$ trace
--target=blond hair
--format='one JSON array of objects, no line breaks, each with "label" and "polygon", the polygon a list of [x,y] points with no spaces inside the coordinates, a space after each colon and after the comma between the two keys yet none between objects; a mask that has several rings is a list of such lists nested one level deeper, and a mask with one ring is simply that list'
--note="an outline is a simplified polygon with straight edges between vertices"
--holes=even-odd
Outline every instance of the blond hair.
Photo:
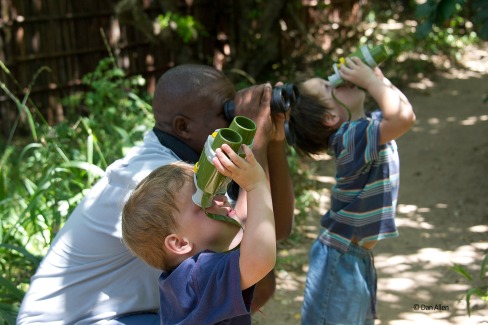
[{"label": "blond hair", "polygon": [[193,169],[190,164],[179,162],[157,168],[138,184],[125,204],[122,213],[122,238],[124,243],[134,255],[140,258],[149,265],[162,270],[168,270],[176,267],[175,262],[170,259],[165,249],[165,238],[177,230],[177,223],[174,216],[179,212],[176,200],[179,190],[188,182],[193,182]]}]

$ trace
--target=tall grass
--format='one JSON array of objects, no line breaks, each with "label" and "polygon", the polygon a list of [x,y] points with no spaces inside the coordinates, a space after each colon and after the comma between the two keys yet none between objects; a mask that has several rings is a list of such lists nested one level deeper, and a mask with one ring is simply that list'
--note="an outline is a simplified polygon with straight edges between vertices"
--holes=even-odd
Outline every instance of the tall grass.
[{"label": "tall grass", "polygon": [[[146,81],[140,77],[126,78],[123,71],[116,66],[114,58],[102,59],[95,71],[85,76],[83,81],[89,90],[64,99],[67,115],[65,121],[51,127],[42,117],[37,108],[29,99],[30,90],[39,73],[49,73],[49,68],[41,68],[35,76],[23,98],[19,98],[1,82],[0,87],[15,104],[18,110],[17,118],[14,122],[2,150],[2,157],[0,161],[0,261],[0,324],[14,324],[20,303],[28,286],[30,279],[55,236],[86,192],[104,172],[106,166],[123,155],[124,150],[134,145],[154,123],[150,105],[140,89]],[[18,136],[18,128],[22,119],[29,130],[29,137]],[[0,68],[17,83],[6,66],[0,61]]]}]

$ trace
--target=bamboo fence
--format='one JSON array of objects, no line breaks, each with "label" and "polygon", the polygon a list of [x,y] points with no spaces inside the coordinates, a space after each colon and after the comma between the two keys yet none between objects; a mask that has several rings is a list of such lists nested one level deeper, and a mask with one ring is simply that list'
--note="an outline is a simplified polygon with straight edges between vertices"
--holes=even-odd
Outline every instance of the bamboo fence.
[{"label": "bamboo fence", "polygon": [[[145,76],[150,91],[159,75],[166,69],[171,56],[169,49],[151,42],[140,32],[132,26],[120,23],[114,12],[114,2],[105,0],[0,0],[0,59],[8,70],[0,69],[0,80],[10,92],[21,100],[25,97],[26,92],[30,89],[29,98],[51,124],[61,121],[64,115],[61,99],[82,89],[81,79],[84,75],[94,71],[99,61],[109,55],[110,51],[114,52],[120,66],[129,75],[139,74]],[[0,118],[2,130],[0,137],[6,136],[14,120],[19,114],[18,107],[5,91],[0,90]],[[152,17],[161,13],[157,1],[143,0],[144,8],[147,15]],[[32,86],[33,77],[42,69]]]}]

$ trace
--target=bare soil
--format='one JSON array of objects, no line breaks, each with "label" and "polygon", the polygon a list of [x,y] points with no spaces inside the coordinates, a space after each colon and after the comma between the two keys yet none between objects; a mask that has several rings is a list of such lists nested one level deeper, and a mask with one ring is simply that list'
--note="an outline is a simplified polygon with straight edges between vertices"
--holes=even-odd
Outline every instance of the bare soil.
[{"label": "bare soil", "polygon": [[[461,264],[477,280],[483,258],[488,251],[488,129],[488,102],[483,101],[488,95],[488,51],[477,48],[467,52],[463,62],[467,69],[451,69],[402,88],[414,107],[417,118],[415,128],[398,140],[401,163],[401,183],[397,221],[400,237],[380,242],[375,249],[375,262],[378,274],[378,319],[375,324],[426,324],[433,325],[456,324],[488,324],[488,304],[477,297],[471,296],[472,317],[467,316],[465,294],[472,286],[480,285],[480,281],[470,282],[452,270],[454,264]],[[277,290],[273,299],[264,306],[261,314],[255,314],[253,318],[254,324],[263,325],[299,324],[304,285],[308,263],[308,251],[318,231],[320,216],[327,211],[329,200],[329,190],[333,184],[334,164],[328,155],[308,162],[319,188],[312,193],[319,206],[309,210],[303,220],[298,220],[294,231],[302,234],[280,245],[280,258],[277,267]]]}]

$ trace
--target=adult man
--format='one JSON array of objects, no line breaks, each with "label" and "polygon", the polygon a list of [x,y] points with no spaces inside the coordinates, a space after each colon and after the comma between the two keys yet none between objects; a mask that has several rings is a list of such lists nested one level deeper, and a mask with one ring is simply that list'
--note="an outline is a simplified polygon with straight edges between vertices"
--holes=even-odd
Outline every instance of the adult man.
[{"label": "adult man", "polygon": [[[143,145],[133,148],[126,157],[115,162],[107,168],[106,175],[100,179],[75,210],[57,236],[34,276],[19,313],[17,324],[41,323],[62,324],[91,324],[99,322],[106,324],[159,324],[158,312],[159,302],[157,281],[160,271],[152,268],[133,256],[121,241],[121,210],[126,199],[135,185],[157,167],[179,160],[196,163],[208,135],[218,128],[227,127],[229,123],[224,116],[223,106],[227,100],[234,99],[237,114],[248,116],[254,120],[258,126],[253,147],[255,157],[269,175],[276,221],[277,238],[282,239],[289,235],[293,221],[293,193],[284,148],[283,116],[270,116],[271,85],[267,84],[252,87],[236,93],[232,84],[221,72],[209,66],[197,65],[181,65],[167,71],[158,81],[153,100],[153,109],[156,124],[154,130],[145,136]],[[254,302],[258,308],[274,293],[274,274],[270,273],[257,287]],[[245,191],[240,191],[235,209],[242,216],[246,216]]]}]

